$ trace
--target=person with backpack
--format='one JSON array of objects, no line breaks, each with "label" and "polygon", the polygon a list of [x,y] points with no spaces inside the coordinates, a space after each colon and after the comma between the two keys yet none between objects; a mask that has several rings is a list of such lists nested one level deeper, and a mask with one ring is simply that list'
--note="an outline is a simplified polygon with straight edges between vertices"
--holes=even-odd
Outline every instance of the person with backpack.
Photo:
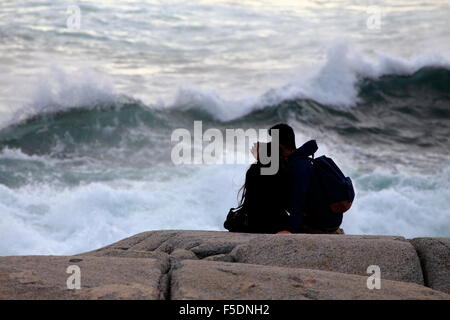
[{"label": "person with backpack", "polygon": [[279,132],[279,139],[280,147],[287,156],[286,180],[287,186],[287,210],[289,214],[287,229],[277,232],[281,234],[286,233],[341,233],[339,228],[343,219],[343,213],[349,209],[354,198],[354,193],[350,178],[345,177],[332,160],[324,156],[314,159],[314,154],[318,149],[316,141],[312,139],[296,149],[295,136],[293,129],[288,124],[278,124],[269,129],[269,134],[276,128]]}]

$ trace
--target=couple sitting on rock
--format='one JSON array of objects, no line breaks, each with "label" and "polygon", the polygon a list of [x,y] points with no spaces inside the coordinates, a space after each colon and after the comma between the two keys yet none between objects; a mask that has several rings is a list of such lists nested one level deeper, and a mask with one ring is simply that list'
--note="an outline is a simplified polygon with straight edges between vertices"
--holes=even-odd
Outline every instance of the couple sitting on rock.
[{"label": "couple sitting on rock", "polygon": [[[260,144],[253,148],[252,152],[256,159],[256,163],[252,164],[246,173],[245,183],[239,192],[242,192],[239,208],[230,210],[224,225],[229,231],[259,233],[343,233],[339,227],[342,222],[343,214],[351,205],[352,198],[348,201],[341,201],[337,204],[347,208],[335,210],[316,195],[317,184],[313,157],[318,148],[315,140],[308,141],[300,147],[296,149],[295,136],[293,129],[288,124],[278,124],[269,129],[269,133],[274,140],[273,130],[277,130],[279,145],[279,165],[276,174],[261,174],[261,169],[270,165],[265,165],[266,161],[261,161],[261,151]],[[270,147],[267,147],[266,155],[270,158]],[[327,160],[332,162],[330,158],[322,157]]]}]

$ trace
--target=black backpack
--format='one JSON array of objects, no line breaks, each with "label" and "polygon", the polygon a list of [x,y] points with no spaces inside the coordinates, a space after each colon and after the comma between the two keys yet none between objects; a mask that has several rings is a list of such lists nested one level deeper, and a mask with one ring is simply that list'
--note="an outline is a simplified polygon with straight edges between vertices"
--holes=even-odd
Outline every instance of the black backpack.
[{"label": "black backpack", "polygon": [[325,156],[319,156],[321,157],[311,159],[314,170],[313,179],[310,191],[312,203],[310,204],[313,208],[315,203],[319,203],[335,213],[341,214],[349,210],[355,198],[355,193],[351,179],[345,176],[332,159]]},{"label": "black backpack", "polygon": [[224,228],[230,231],[231,232],[244,232],[244,233],[249,231],[249,226],[248,215],[247,211],[244,206],[243,207],[242,205],[237,208],[232,208],[230,209],[225,222],[224,223]]}]

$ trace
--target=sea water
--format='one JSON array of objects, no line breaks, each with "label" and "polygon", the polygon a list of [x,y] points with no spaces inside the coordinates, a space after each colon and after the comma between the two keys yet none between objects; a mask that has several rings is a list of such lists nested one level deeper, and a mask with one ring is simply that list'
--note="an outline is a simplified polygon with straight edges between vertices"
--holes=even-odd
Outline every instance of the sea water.
[{"label": "sea water", "polygon": [[331,156],[355,184],[356,199],[351,210],[345,213],[343,227],[348,234],[380,234],[410,237],[433,236],[450,237],[450,67],[450,7],[448,1],[264,1],[49,1],[17,1],[0,2],[0,255],[47,254],[73,254],[97,248],[142,231],[162,229],[188,229],[221,230],[229,208],[237,206],[237,198],[248,164],[188,165],[175,166],[171,159],[171,133],[178,128],[193,130],[194,121],[202,121],[204,129],[263,129],[285,121],[295,129],[298,146],[310,139],[317,139],[320,154]]}]

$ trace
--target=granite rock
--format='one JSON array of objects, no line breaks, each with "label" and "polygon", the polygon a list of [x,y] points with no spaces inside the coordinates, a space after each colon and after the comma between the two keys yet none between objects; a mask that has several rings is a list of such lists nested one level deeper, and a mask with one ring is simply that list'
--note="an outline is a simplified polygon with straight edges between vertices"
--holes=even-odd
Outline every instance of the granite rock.
[{"label": "granite rock", "polygon": [[296,235],[265,235],[254,239],[236,247],[231,254],[236,262],[265,265],[312,269],[367,276],[367,268],[372,265],[379,266],[381,270],[381,275],[383,279],[411,282],[424,285],[420,261],[414,248],[408,241],[401,237],[376,236],[338,235],[325,235],[300,234]]},{"label": "granite rock", "polygon": [[415,238],[410,241],[417,251],[418,255],[420,259],[426,285],[434,289],[442,291],[450,294],[450,238]]},{"label": "granite rock", "polygon": [[[156,259],[147,259],[81,256],[74,257],[66,256],[19,256],[17,257],[0,257],[0,299],[105,299],[147,299],[156,300],[161,298],[160,282],[167,271],[168,265]],[[79,266],[81,289],[68,289],[67,282],[74,272],[67,273],[68,266]]]},{"label": "granite rock", "polygon": [[246,300],[263,299],[261,300],[279,299],[286,300],[290,299],[307,300],[345,300],[350,299],[361,300],[394,299],[398,300],[407,299],[429,299],[438,300],[443,299],[450,300],[450,295],[413,283],[387,280],[381,280],[380,289],[368,289],[367,284],[368,277],[327,271],[280,267],[235,263],[184,260],[172,269],[171,280],[171,298],[175,300],[209,300],[213,299],[234,300],[242,299]]}]

